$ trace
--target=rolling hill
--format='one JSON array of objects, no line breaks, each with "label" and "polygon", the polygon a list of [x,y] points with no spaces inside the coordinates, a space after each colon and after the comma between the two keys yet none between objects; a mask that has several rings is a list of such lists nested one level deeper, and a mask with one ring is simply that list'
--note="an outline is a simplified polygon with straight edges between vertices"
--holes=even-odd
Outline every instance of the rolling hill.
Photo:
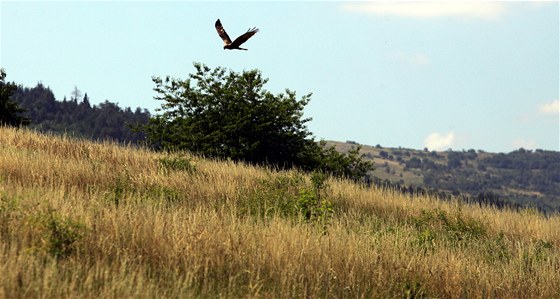
[{"label": "rolling hill", "polygon": [[[560,218],[556,213],[546,216],[533,210],[511,210],[465,204],[457,200],[443,201],[428,195],[422,196],[407,195],[388,187],[366,186],[346,181],[293,171],[279,171],[226,161],[208,160],[181,152],[167,153],[113,143],[39,134],[30,129],[0,128],[0,298],[119,298],[142,297],[175,298],[380,298],[467,297],[518,298],[558,298],[560,294]],[[403,175],[403,179],[415,180],[411,170]]]},{"label": "rolling hill", "polygon": [[[560,212],[560,152],[539,150],[533,151],[521,149],[507,154],[503,153],[491,153],[473,150],[463,151],[445,151],[441,152],[400,148],[386,148],[379,146],[360,145],[365,160],[372,160],[375,164],[375,170],[371,172],[371,176],[379,179],[406,186],[414,186],[444,191],[456,195],[460,194],[472,197],[494,197],[526,207],[534,207],[544,212]],[[328,141],[327,145],[336,147],[338,151],[345,152],[359,144],[353,142],[342,142]]]}]

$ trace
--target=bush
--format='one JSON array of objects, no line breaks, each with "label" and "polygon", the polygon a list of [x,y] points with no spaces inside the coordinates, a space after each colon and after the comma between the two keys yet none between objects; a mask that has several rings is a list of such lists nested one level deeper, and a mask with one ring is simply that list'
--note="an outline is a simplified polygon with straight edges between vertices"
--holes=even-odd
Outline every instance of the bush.
[{"label": "bush", "polygon": [[38,215],[33,221],[41,233],[40,239],[41,243],[40,245],[42,249],[52,256],[58,259],[66,257],[72,254],[75,250],[75,244],[84,236],[86,229],[84,225],[78,222],[68,218],[64,218],[57,214],[52,209],[47,213]]},{"label": "bush", "polygon": [[182,157],[176,156],[172,156],[170,157],[166,157],[159,159],[159,163],[162,169],[166,171],[170,170],[177,171],[184,171],[188,173],[193,173],[196,169],[190,159]]},{"label": "bush", "polygon": [[196,72],[184,80],[167,77],[164,79],[154,76],[155,90],[158,94],[154,99],[164,101],[160,109],[161,113],[151,118],[148,124],[137,128],[145,132],[151,146],[157,149],[176,150],[187,150],[203,156],[259,164],[273,165],[282,168],[296,167],[308,171],[318,169],[330,174],[356,179],[364,176],[372,167],[372,162],[362,162],[363,155],[359,155],[359,147],[350,151],[347,155],[336,152],[334,147],[326,148],[323,143],[316,143],[305,125],[311,119],[303,117],[303,109],[310,100],[311,92],[297,100],[295,92],[286,89],[285,93],[273,94],[263,88],[269,79],[263,78],[259,70],[245,71],[238,73],[218,67],[213,70],[203,64],[195,63]]}]

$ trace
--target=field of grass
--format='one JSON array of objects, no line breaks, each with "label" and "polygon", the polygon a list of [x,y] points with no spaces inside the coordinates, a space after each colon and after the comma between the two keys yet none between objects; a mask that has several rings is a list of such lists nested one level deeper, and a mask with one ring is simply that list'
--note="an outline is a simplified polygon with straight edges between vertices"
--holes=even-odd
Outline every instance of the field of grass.
[{"label": "field of grass", "polygon": [[344,181],[305,175],[296,171],[277,171],[228,162],[211,161],[183,153],[156,153],[148,150],[37,134],[27,130],[0,128],[0,298],[121,298],[125,297],[326,298],[433,297],[560,298],[560,219],[558,215],[546,217],[533,211],[512,212],[439,201],[429,197],[410,197],[389,190],[369,189]]}]

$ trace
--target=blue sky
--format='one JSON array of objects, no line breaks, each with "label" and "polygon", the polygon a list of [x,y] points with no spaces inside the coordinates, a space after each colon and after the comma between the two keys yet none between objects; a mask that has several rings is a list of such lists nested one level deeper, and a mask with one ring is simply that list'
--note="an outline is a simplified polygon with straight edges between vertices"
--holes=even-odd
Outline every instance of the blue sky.
[{"label": "blue sky", "polygon": [[[121,107],[143,107],[153,111],[162,104],[154,99],[152,76],[171,76],[183,78],[194,71],[193,62],[200,62],[212,67],[221,66],[237,71],[258,69],[270,80],[265,88],[276,93],[288,88],[302,95],[313,91],[313,96],[304,113],[313,119],[307,126],[317,139],[345,141],[350,140],[365,144],[436,150],[480,149],[493,152],[508,152],[519,148],[560,150],[559,65],[559,2],[306,2],[294,2],[86,1],[0,1],[0,64],[7,72],[7,79],[31,88],[40,82],[52,89],[58,100],[70,95],[75,86],[88,96],[93,104],[107,100],[119,103]],[[244,45],[250,51],[230,51],[222,49],[223,44],[213,27],[218,17],[232,38],[255,26],[261,30]]]}]

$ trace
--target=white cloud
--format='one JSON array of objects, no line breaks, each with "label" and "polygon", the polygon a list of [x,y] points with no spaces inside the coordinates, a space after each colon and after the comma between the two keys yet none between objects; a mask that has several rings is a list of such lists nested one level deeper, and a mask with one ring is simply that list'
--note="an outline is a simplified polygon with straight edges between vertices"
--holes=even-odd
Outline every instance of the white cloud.
[{"label": "white cloud", "polygon": [[541,114],[552,114],[556,115],[560,114],[560,100],[555,100],[553,101],[541,104],[538,107],[538,112]]},{"label": "white cloud", "polygon": [[456,139],[455,134],[451,132],[444,135],[440,134],[441,133],[434,132],[427,136],[424,140],[424,146],[431,150],[444,150],[450,148],[454,143]]},{"label": "white cloud", "polygon": [[418,2],[403,2],[375,1],[373,2],[347,3],[342,6],[347,11],[364,13],[373,15],[421,18],[454,17],[478,18],[489,20],[497,20],[505,11],[503,3],[499,2],[463,1]]},{"label": "white cloud", "polygon": [[412,65],[419,65],[417,66],[427,65],[431,62],[430,61],[426,55],[422,53],[410,53],[398,52],[391,55],[390,56],[390,57],[401,62]]}]

